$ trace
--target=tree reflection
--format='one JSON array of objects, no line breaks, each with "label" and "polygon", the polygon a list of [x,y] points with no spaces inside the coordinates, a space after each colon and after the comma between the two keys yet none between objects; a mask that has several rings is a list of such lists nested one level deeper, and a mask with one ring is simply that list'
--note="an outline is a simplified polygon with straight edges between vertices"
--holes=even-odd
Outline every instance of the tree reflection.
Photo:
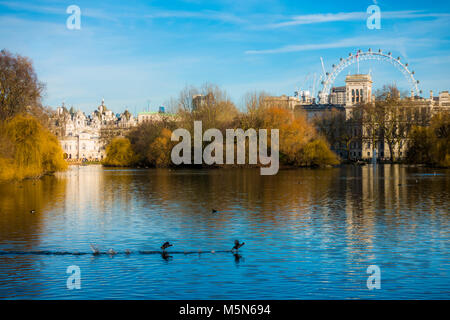
[{"label": "tree reflection", "polygon": [[[38,180],[26,180],[19,182],[13,182],[0,184],[0,243],[4,243],[7,241],[15,241],[22,242],[26,248],[32,248],[34,243],[38,241],[43,228],[43,220],[46,215],[46,211],[64,207],[60,200],[66,196],[66,187],[67,179],[50,176],[46,176]],[[31,210],[35,210],[34,214],[29,213]]]}]

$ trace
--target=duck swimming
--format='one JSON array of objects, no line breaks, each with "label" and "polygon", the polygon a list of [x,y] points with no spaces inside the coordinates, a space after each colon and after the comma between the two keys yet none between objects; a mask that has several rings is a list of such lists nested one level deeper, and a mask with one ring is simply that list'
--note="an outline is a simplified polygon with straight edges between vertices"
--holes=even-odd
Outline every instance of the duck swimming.
[{"label": "duck swimming", "polygon": [[116,253],[112,248],[108,250],[108,254],[113,255],[117,254]]},{"label": "duck swimming", "polygon": [[90,245],[91,249],[93,253],[93,255],[99,255],[100,253],[99,249],[97,249],[99,248],[91,244]]},{"label": "duck swimming", "polygon": [[235,240],[235,244],[233,248],[232,247],[232,251],[235,250],[237,251],[241,247],[245,244],[245,242],[239,243],[239,240]]},{"label": "duck swimming", "polygon": [[168,241],[164,243],[161,247],[161,248],[163,251],[168,248],[174,245],[170,244]]}]

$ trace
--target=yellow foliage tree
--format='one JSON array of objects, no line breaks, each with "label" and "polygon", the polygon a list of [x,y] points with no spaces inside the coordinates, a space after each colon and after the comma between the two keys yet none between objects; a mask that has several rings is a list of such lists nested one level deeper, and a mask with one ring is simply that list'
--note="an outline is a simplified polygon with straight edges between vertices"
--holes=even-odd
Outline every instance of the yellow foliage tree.
[{"label": "yellow foliage tree", "polygon": [[445,167],[450,167],[450,113],[444,112],[432,116],[430,127],[413,127],[410,137],[407,154],[407,161],[411,163],[423,163],[434,166]]},{"label": "yellow foliage tree", "polygon": [[115,166],[124,167],[131,166],[135,163],[136,159],[135,153],[132,149],[130,141],[126,138],[122,137],[118,137],[113,139],[106,149],[106,157],[104,161],[103,160],[103,165],[108,166]]},{"label": "yellow foliage tree", "polygon": [[0,179],[5,180],[13,179],[36,178],[41,176],[46,173],[65,170],[67,165],[63,158],[63,151],[56,137],[49,131],[40,124],[38,120],[29,115],[18,115],[13,118],[2,125],[3,129],[2,139],[0,140],[3,145],[8,144],[10,148],[8,156],[3,150],[0,159],[1,166],[0,173]]},{"label": "yellow foliage tree", "polygon": [[167,128],[163,128],[160,134],[150,145],[147,156],[148,161],[157,167],[168,167],[171,163],[171,151],[174,144],[171,140],[171,136],[172,132]]},{"label": "yellow foliage tree", "polygon": [[284,107],[270,107],[265,110],[263,123],[265,128],[279,129],[280,137],[280,159],[285,163],[290,165],[303,166],[335,165],[339,163],[337,157],[330,149],[328,145],[317,133],[315,129],[307,120],[303,113],[295,116],[291,111]]},{"label": "yellow foliage tree", "polygon": [[330,149],[326,141],[322,138],[317,138],[307,143],[301,151],[299,159],[297,164],[304,166],[311,166],[332,165],[336,165],[340,163],[337,157]]}]

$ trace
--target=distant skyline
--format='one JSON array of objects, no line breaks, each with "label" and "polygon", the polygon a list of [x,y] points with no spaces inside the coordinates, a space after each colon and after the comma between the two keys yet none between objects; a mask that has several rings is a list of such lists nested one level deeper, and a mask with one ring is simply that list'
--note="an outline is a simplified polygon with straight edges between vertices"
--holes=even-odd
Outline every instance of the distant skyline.
[{"label": "distant skyline", "polygon": [[[153,112],[188,85],[200,86],[206,82],[216,84],[226,91],[237,105],[241,107],[244,94],[250,91],[264,91],[276,95],[293,95],[296,88],[310,90],[314,76],[323,73],[319,57],[323,57],[327,71],[350,52],[368,49],[390,51],[411,66],[426,98],[432,89],[436,94],[450,88],[450,3],[446,1],[436,2],[427,1],[332,1],[326,0],[314,2],[284,1],[229,0],[209,1],[196,0],[134,1],[5,1],[0,1],[0,48],[32,58],[39,79],[47,85],[44,104],[56,108],[63,103],[89,113],[105,99],[105,104],[116,113],[128,108],[132,113],[146,110],[148,105]],[[400,72],[389,65],[372,62],[362,62],[361,73],[372,72],[375,89],[394,81],[401,89],[410,90]],[[369,30],[366,25],[367,8],[375,2],[381,8],[381,30]],[[81,10],[81,30],[66,29],[66,7],[77,4]],[[355,73],[356,66],[342,72],[334,84],[343,85],[347,72]]]}]

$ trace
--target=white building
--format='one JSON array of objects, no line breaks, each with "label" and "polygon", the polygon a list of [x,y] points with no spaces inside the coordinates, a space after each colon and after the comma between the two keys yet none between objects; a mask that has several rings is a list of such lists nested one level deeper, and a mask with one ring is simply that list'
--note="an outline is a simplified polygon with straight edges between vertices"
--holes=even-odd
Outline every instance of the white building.
[{"label": "white building", "polygon": [[107,109],[103,99],[101,105],[87,117],[83,112],[79,111],[75,112],[72,107],[69,112],[63,105],[57,108],[56,113],[52,119],[52,130],[57,136],[63,149],[65,158],[69,160],[80,160],[84,159],[100,161],[105,157],[105,143],[101,138],[102,128],[114,129],[121,130],[133,127],[137,125],[137,121],[127,110],[121,114],[114,115],[112,111]]}]

